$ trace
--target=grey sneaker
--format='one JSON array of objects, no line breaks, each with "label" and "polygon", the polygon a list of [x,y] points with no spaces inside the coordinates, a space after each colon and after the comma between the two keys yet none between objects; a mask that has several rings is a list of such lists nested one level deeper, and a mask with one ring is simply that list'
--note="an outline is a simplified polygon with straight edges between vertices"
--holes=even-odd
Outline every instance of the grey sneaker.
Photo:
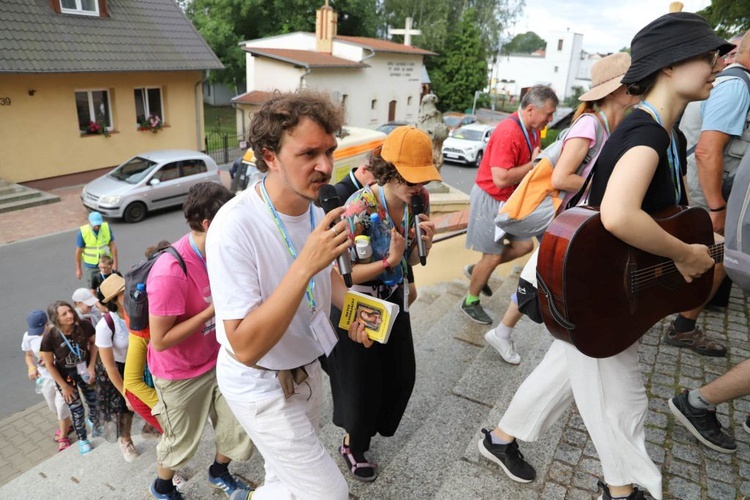
[{"label": "grey sneaker", "polygon": [[[464,275],[471,281],[471,275],[475,266],[473,263],[472,265],[468,265],[464,267]],[[481,288],[481,293],[489,297],[493,295],[493,292],[487,283]]]},{"label": "grey sneaker", "polygon": [[482,307],[479,301],[470,305],[466,304],[465,298],[461,300],[460,307],[461,311],[468,316],[471,320],[481,324],[488,325],[492,324],[493,320],[485,311]]}]

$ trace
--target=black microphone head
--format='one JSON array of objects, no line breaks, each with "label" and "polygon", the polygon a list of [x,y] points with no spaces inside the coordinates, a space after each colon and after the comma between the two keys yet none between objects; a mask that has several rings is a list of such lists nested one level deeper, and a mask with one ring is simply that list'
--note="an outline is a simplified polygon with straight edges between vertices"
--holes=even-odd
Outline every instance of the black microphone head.
[{"label": "black microphone head", "polygon": [[341,202],[337,192],[334,186],[330,184],[325,184],[320,188],[319,193],[319,199],[321,208],[327,213],[341,205]]},{"label": "black microphone head", "polygon": [[416,194],[411,197],[410,204],[412,212],[415,216],[419,214],[424,213],[424,202],[423,198],[421,194]]}]

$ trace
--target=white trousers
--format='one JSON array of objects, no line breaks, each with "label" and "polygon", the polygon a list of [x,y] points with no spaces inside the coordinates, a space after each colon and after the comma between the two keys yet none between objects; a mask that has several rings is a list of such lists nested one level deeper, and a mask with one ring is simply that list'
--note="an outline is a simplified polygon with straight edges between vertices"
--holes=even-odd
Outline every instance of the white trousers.
[{"label": "white trousers", "polygon": [[248,434],[265,461],[265,482],[253,494],[253,500],[319,499],[324,500],[348,500],[348,484],[330,455],[323,446],[318,436],[322,395],[322,379],[320,366],[317,361],[306,367],[309,376],[307,381],[296,387],[296,393],[287,399],[282,395],[255,401],[239,401],[225,398],[239,422]]},{"label": "white trousers", "polygon": [[56,414],[58,420],[64,420],[71,417],[70,410],[63,397],[60,391],[57,390],[56,384],[52,378],[45,379],[42,388],[42,393],[50,411]]},{"label": "white trousers", "polygon": [[536,441],[542,433],[554,423],[574,400],[599,455],[605,480],[609,485],[620,486],[635,484],[645,487],[656,500],[662,499],[662,479],[659,469],[650,458],[646,450],[644,424],[648,409],[648,401],[642,379],[638,357],[638,342],[620,354],[608,358],[598,359],[585,356],[571,345],[555,339],[542,361],[520,386],[498,426],[504,432],[524,441]]}]

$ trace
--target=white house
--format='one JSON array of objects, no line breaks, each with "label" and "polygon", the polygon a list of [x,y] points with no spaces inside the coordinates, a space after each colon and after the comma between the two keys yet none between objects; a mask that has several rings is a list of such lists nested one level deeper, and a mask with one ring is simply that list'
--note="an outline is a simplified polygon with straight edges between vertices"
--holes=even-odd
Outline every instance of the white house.
[{"label": "white house", "polygon": [[573,87],[581,87],[585,90],[590,89],[590,75],[591,65],[602,56],[598,54],[590,54],[582,49],[583,34],[567,31],[550,33],[547,37],[547,49],[531,54],[512,54],[508,56],[499,56],[492,70],[492,79],[496,93],[512,96],[519,96],[524,88],[539,84],[551,86],[561,100],[573,95]]},{"label": "white house", "polygon": [[422,86],[424,56],[437,54],[419,48],[373,38],[345,36],[336,36],[337,15],[332,8],[325,6],[317,11],[316,33],[298,32],[242,42],[242,47],[247,53],[247,92],[232,99],[237,107],[238,131],[247,132],[250,115],[263,102],[273,90],[292,91],[301,88],[313,88],[326,91],[346,109],[346,124],[353,126],[372,128],[389,121],[417,122]]}]

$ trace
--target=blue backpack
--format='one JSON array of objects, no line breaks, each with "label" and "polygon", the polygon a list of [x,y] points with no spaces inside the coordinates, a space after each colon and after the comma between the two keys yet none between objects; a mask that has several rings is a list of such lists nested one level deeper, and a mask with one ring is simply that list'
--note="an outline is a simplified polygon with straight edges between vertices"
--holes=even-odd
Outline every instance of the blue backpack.
[{"label": "blue backpack", "polygon": [[750,293],[750,150],[745,155],[737,168],[733,183],[732,190],[728,200],[725,229],[724,267],[731,280],[745,291]]}]

